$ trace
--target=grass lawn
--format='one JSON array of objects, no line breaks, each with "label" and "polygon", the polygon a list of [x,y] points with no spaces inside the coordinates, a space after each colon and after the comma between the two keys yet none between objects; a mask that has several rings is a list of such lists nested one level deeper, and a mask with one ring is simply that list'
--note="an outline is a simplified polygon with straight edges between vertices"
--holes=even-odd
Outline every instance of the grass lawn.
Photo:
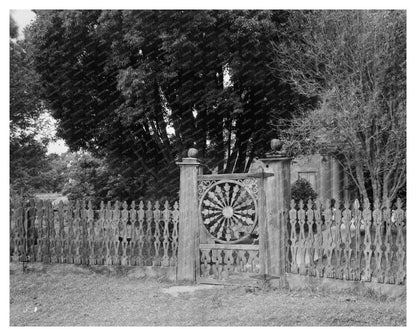
[{"label": "grass lawn", "polygon": [[179,293],[176,297],[162,291],[177,284],[151,279],[135,279],[120,275],[111,275],[94,272],[87,268],[73,265],[52,265],[41,271],[30,269],[25,273],[16,269],[10,271],[10,326],[17,326],[385,326],[406,325],[406,298],[393,299],[379,298],[370,292],[366,295],[351,292],[335,293],[281,290],[277,291],[251,291],[243,287],[217,287],[186,293]]}]

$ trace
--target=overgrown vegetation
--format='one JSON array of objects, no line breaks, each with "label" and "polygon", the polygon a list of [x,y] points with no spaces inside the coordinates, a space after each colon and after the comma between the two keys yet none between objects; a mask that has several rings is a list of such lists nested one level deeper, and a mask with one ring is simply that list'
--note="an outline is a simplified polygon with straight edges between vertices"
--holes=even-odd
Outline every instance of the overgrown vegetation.
[{"label": "overgrown vegetation", "polygon": [[390,11],[355,11],[294,11],[290,13],[285,29],[285,34],[292,37],[275,46],[276,57],[275,68],[299,94],[317,98],[319,102],[317,108],[292,120],[287,146],[294,154],[319,152],[335,156],[354,183],[362,198],[366,198],[393,201],[406,187],[406,12],[394,10]]}]

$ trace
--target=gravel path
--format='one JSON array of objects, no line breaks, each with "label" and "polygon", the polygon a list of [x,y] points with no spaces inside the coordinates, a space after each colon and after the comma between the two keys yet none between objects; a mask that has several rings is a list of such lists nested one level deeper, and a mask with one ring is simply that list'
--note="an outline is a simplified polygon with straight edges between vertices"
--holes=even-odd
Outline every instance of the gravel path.
[{"label": "gravel path", "polygon": [[236,287],[176,288],[177,284],[147,279],[131,279],[126,277],[94,273],[87,268],[65,265],[55,265],[43,271],[30,271],[24,274],[20,271],[10,271],[10,325],[15,326],[209,326],[387,326],[406,325],[406,303],[404,298],[392,300],[377,298],[375,294],[359,295],[349,292],[337,293],[329,293],[305,291],[290,291],[286,290],[272,291],[251,290],[243,287]]}]

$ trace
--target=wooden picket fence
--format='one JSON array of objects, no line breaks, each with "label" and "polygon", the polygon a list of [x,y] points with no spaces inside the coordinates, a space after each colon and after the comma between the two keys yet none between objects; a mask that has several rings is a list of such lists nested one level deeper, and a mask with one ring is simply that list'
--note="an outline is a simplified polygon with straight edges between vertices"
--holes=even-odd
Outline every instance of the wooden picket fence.
[{"label": "wooden picket fence", "polygon": [[[116,202],[101,203],[98,209],[83,201],[71,202],[54,207],[50,201],[31,200],[11,205],[10,222],[10,261],[102,265],[149,266],[177,266],[179,206],[177,201],[172,205],[166,201],[162,207],[158,201],[153,203],[140,201],[138,205]],[[406,215],[399,198],[393,210],[388,203],[381,206],[377,200],[372,207],[367,199],[362,206],[356,200],[352,207],[347,201],[342,207],[338,202],[332,208],[328,200],[324,206],[318,201],[314,203],[310,201],[305,206],[301,200],[297,205],[292,199],[291,208],[286,216],[285,233],[286,272],[317,277],[324,277],[347,280],[375,281],[380,283],[397,284],[406,284]]]},{"label": "wooden picket fence", "polygon": [[348,280],[375,281],[380,283],[399,284],[405,284],[406,274],[406,229],[405,212],[402,208],[402,202],[398,198],[393,211],[388,203],[381,206],[379,200],[375,201],[372,210],[369,201],[365,200],[362,209],[357,199],[352,206],[347,201],[342,208],[338,202],[332,208],[328,200],[323,207],[320,202],[307,201],[306,208],[301,200],[298,205],[292,200],[286,225],[286,272],[319,277],[324,277]]},{"label": "wooden picket fence", "polygon": [[10,224],[10,256],[12,261],[56,263],[70,263],[77,264],[100,265],[153,266],[175,266],[177,262],[179,208],[178,201],[171,206],[166,200],[162,209],[159,202],[147,202],[146,206],[141,200],[137,206],[134,201],[129,205],[125,202],[101,203],[99,209],[94,209],[92,204],[84,201],[70,202],[66,204],[60,203],[57,207],[53,207],[50,201],[31,201],[11,205]]}]

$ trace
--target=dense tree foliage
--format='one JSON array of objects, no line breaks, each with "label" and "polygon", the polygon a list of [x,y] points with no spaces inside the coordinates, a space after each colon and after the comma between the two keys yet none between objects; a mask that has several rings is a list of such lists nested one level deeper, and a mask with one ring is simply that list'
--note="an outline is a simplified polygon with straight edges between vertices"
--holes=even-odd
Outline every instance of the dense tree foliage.
[{"label": "dense tree foliage", "polygon": [[129,180],[123,177],[119,174],[114,174],[114,170],[109,169],[108,165],[105,160],[97,158],[86,152],[80,151],[76,153],[68,153],[60,156],[59,160],[66,163],[66,168],[61,175],[65,176],[65,182],[60,191],[71,200],[83,199],[90,200],[97,205],[101,201],[115,200],[114,199],[130,201],[138,199],[132,196],[136,192],[132,189],[138,186],[142,189],[146,189],[143,185],[150,182],[145,180],[143,176],[138,176],[136,180]]},{"label": "dense tree foliage", "polygon": [[285,38],[281,28],[288,19],[285,11],[95,11],[37,11],[37,18],[29,31],[37,70],[40,75],[45,99],[59,123],[58,135],[64,138],[72,150],[84,149],[105,160],[111,175],[131,192],[130,196],[135,197],[146,194],[175,196],[177,191],[178,171],[175,162],[190,146],[196,146],[209,169],[221,172],[246,172],[253,158],[267,150],[270,138],[277,135],[270,123],[271,118],[287,117],[301,105],[309,103],[271,72],[269,66],[274,57],[270,41],[278,43]]},{"label": "dense tree foliage", "polygon": [[275,68],[280,76],[284,75],[288,83],[301,94],[319,99],[318,108],[292,121],[290,140],[287,147],[295,153],[319,152],[336,156],[364,198],[393,199],[405,188],[406,180],[406,15],[404,11],[296,11],[290,13],[286,27],[286,34],[293,37],[276,46],[276,57]]},{"label": "dense tree foliage", "polygon": [[10,17],[10,110],[9,118],[10,126],[10,192],[12,198],[18,195],[30,195],[43,186],[43,180],[41,175],[41,171],[47,168],[46,147],[48,139],[39,135],[38,118],[42,111],[42,106],[38,95],[39,87],[38,76],[33,66],[32,55],[25,40],[16,40],[18,32],[17,26],[12,17]]}]

